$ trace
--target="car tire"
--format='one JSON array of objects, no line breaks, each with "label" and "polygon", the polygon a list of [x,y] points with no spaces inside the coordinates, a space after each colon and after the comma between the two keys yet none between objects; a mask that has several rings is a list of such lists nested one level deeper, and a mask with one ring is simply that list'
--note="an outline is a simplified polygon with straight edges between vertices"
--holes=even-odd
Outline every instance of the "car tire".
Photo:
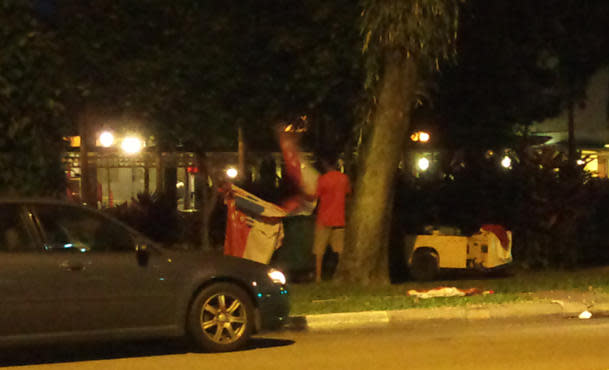
[{"label": "car tire", "polygon": [[423,250],[417,250],[413,256],[411,265],[410,266],[410,274],[413,279],[420,281],[429,281],[435,279],[437,276],[439,271],[438,256],[434,251],[427,249]]},{"label": "car tire", "polygon": [[255,321],[254,306],[250,297],[243,289],[234,284],[228,283],[216,283],[200,291],[193,302],[189,311],[187,326],[188,332],[197,348],[206,352],[224,352],[237,350],[248,342],[253,331]]}]

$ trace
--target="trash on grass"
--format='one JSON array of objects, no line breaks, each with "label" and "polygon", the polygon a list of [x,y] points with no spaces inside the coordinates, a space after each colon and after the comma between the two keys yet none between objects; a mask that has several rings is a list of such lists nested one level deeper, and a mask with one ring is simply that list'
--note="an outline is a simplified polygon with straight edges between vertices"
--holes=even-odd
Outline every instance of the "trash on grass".
[{"label": "trash on grass", "polygon": [[492,294],[495,292],[491,290],[482,290],[478,288],[461,289],[454,287],[439,287],[426,290],[416,290],[414,289],[408,290],[407,294],[414,297],[423,299],[441,297],[468,296],[476,295],[480,294],[485,295]]},{"label": "trash on grass", "polygon": [[588,310],[584,311],[578,316],[580,320],[581,319],[589,319],[593,316],[592,315]]},{"label": "trash on grass", "polygon": [[310,302],[314,303],[318,303],[335,302],[339,300],[340,299],[334,298],[332,299],[325,299],[313,300]]}]

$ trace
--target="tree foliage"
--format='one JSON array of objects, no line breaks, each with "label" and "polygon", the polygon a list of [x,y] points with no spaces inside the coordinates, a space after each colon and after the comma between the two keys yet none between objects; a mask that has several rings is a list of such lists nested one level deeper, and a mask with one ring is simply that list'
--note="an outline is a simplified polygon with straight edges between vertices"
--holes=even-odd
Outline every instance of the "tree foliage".
[{"label": "tree foliage", "polygon": [[325,124],[338,122],[347,128],[353,121],[350,107],[357,97],[357,63],[352,63],[352,55],[356,54],[357,31],[352,20],[357,14],[345,1],[328,3],[315,0],[295,3],[283,1],[242,1],[239,6],[218,0],[169,2],[157,0],[132,1],[94,0],[85,1],[67,0],[58,5],[57,27],[66,43],[75,77],[75,107],[82,107],[84,101],[88,101],[99,110],[103,108],[140,119],[161,139],[173,146],[183,145],[194,150],[235,149],[237,126],[243,127],[253,148],[268,148],[274,146],[272,127],[282,120],[305,114],[321,129]]},{"label": "tree foliage", "polygon": [[388,50],[397,50],[407,58],[412,57],[416,58],[422,72],[438,70],[442,61],[451,60],[455,57],[457,34],[459,23],[458,13],[460,0],[435,0],[389,1],[363,0],[362,5],[361,33],[364,37],[363,51],[367,54],[369,79],[376,80],[378,76],[380,63],[378,59],[382,59]]},{"label": "tree foliage", "polygon": [[488,148],[506,146],[514,143],[514,125],[520,125],[526,129],[532,124],[556,115],[575,101],[580,103],[585,97],[585,89],[589,78],[599,67],[608,63],[606,50],[609,37],[606,30],[608,4],[603,1],[591,1],[587,2],[564,0],[525,1],[471,0],[466,3],[461,14],[457,64],[444,66],[434,97],[436,110],[440,113],[445,146],[456,148]]},{"label": "tree foliage", "polygon": [[30,2],[21,0],[3,0],[0,4],[0,120],[0,193],[45,194],[49,195],[61,192],[64,185],[61,158],[64,149],[63,134],[63,95],[65,91],[62,78],[63,74],[61,52],[58,48],[55,35],[40,23]]},{"label": "tree foliage", "polygon": [[561,108],[566,108],[574,101],[578,101],[585,97],[585,92],[589,78],[599,67],[609,65],[609,55],[605,52],[609,44],[609,35],[606,31],[609,18],[609,3],[602,1],[593,1],[583,2],[572,0],[561,1],[553,0],[547,0],[543,11],[539,5],[532,11],[544,12],[545,17],[537,20],[544,27],[541,31],[541,37],[544,44],[540,49],[539,62],[543,64],[554,73],[556,88],[563,96]]},{"label": "tree foliage", "polygon": [[237,4],[218,0],[204,1],[188,0],[172,2],[161,0],[75,0],[53,1],[39,0],[47,7],[44,11],[47,24],[57,32],[60,50],[65,54],[65,82],[68,86],[66,97],[65,125],[74,135],[85,126],[91,137],[103,129],[112,129],[118,132],[131,131],[154,137],[156,145],[164,151],[185,150],[199,152],[236,149],[237,127],[243,128],[248,146],[255,150],[276,150],[274,128],[277,123],[307,114],[312,125],[308,145],[341,147],[348,138],[355,118],[355,106],[361,95],[357,23],[358,10],[346,0],[330,2],[310,0],[300,2],[245,0]]}]

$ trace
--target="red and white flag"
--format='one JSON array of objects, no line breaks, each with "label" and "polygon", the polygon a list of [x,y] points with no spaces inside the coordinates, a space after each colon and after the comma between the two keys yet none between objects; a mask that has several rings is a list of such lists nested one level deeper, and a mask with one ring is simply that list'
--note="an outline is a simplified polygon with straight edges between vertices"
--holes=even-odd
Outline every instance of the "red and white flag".
[{"label": "red and white flag", "polygon": [[282,218],[286,216],[286,212],[281,207],[265,201],[246,191],[232,184],[230,189],[225,192],[225,200],[227,207],[227,222],[225,235],[224,254],[248,259],[263,263],[268,264],[275,250],[280,247],[284,235]]}]

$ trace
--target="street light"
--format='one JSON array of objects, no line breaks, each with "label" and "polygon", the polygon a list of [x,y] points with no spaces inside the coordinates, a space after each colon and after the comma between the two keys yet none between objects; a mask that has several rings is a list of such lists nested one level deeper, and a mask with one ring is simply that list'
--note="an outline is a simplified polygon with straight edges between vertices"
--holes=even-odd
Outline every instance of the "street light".
[{"label": "street light", "polygon": [[412,133],[410,139],[414,142],[418,142],[425,143],[429,142],[431,137],[430,133],[423,131],[419,131]]},{"label": "street light", "polygon": [[423,157],[418,160],[418,166],[420,170],[425,171],[429,168],[430,164],[429,160],[427,158]]},{"label": "street light", "polygon": [[[113,146],[115,139],[113,133],[110,131],[103,131],[99,136],[99,142],[101,146],[105,148],[109,148]],[[107,172],[106,175],[107,186],[108,200],[108,206],[113,206],[111,183],[110,159],[106,157],[106,168]]]},{"label": "street light", "polygon": [[238,175],[238,170],[233,167],[231,167],[226,170],[226,174],[229,178],[233,179],[237,177]]},{"label": "street light", "polygon": [[143,146],[143,144],[142,140],[136,137],[132,136],[127,136],[122,140],[121,147],[124,152],[128,154],[134,154],[138,153],[142,150]]},{"label": "street light", "polygon": [[102,146],[103,147],[108,148],[112,146],[114,142],[114,137],[112,133],[108,131],[105,131],[101,133],[99,137],[99,141]]},{"label": "street light", "polygon": [[501,164],[504,168],[510,168],[511,166],[512,161],[510,157],[508,156],[506,156],[502,159]]}]

